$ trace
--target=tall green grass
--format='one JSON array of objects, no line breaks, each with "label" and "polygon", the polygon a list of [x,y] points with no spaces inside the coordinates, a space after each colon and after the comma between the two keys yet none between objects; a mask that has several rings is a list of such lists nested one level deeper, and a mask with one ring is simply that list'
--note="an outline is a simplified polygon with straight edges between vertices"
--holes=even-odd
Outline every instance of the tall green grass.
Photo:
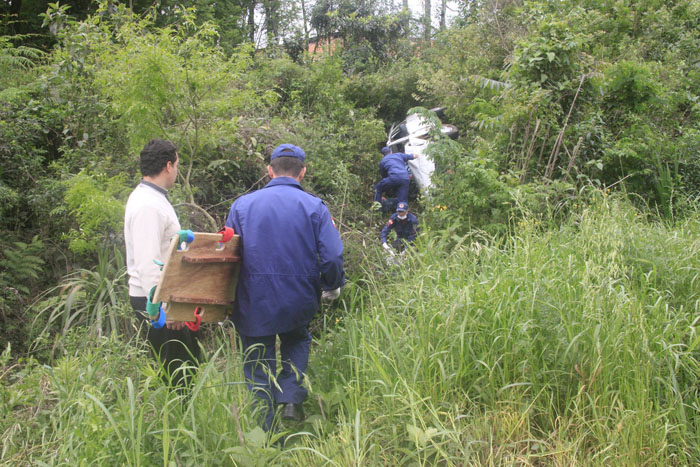
[{"label": "tall green grass", "polygon": [[245,385],[234,339],[219,328],[206,344],[207,362],[203,364],[188,397],[169,390],[161,381],[142,344],[101,336],[68,351],[50,367],[28,361],[11,367],[9,355],[3,359],[0,457],[7,464],[250,465],[472,465],[533,464],[556,465],[687,465],[700,463],[699,337],[700,215],[670,224],[654,221],[625,201],[600,193],[582,207],[575,207],[564,224],[544,225],[532,218],[512,225],[510,236],[474,244],[459,243],[428,232],[403,266],[382,269],[374,258],[367,258],[367,275],[346,287],[341,301],[316,337],[308,377],[307,422],[297,426],[282,426],[280,433],[265,437]]},{"label": "tall green grass", "polygon": [[[350,426],[356,413],[361,419],[361,453],[354,458],[347,447],[337,462],[342,466],[348,458],[382,464],[486,463],[619,464],[693,464],[700,461],[698,398],[698,309],[700,266],[700,223],[696,216],[672,226],[650,221],[626,202],[598,194],[590,203],[573,213],[564,225],[543,227],[537,220],[522,220],[507,239],[480,246],[464,246],[448,251],[437,246],[439,239],[428,239],[393,281],[379,277],[368,280],[369,296],[351,310],[343,330],[327,335],[315,362],[316,380],[330,382],[345,395],[339,417]],[[337,452],[333,435],[326,443],[335,446],[322,452]]]}]

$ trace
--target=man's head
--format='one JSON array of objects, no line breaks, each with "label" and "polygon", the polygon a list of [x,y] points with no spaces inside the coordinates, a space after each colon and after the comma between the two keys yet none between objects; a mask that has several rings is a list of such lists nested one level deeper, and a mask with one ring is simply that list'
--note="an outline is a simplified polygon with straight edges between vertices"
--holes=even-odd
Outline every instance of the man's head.
[{"label": "man's head", "polygon": [[171,188],[174,184],[177,176],[178,158],[177,149],[174,144],[166,140],[158,139],[153,139],[145,145],[140,154],[140,167],[141,173],[145,178],[156,179],[166,188]]},{"label": "man's head", "polygon": [[391,153],[391,149],[390,148],[385,146],[381,149],[381,153],[384,155]]},{"label": "man's head", "polygon": [[408,211],[408,204],[405,202],[399,202],[397,205],[396,214],[397,212],[397,217],[402,220],[406,219]]},{"label": "man's head", "polygon": [[274,148],[268,168],[268,172],[271,178],[286,176],[294,178],[300,181],[303,177],[305,173],[305,152],[297,146],[289,144],[282,144]]}]

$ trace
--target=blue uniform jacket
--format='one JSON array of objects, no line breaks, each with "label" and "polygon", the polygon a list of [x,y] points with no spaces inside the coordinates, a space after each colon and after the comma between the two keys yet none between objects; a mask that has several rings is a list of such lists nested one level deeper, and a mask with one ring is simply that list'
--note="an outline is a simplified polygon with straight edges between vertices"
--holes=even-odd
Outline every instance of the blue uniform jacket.
[{"label": "blue uniform jacket", "polygon": [[402,153],[391,153],[384,156],[381,160],[379,165],[381,176],[387,177],[407,179],[409,178],[406,166],[406,162],[413,159],[413,155],[410,155]]},{"label": "blue uniform jacket", "polygon": [[413,242],[416,238],[417,232],[418,221],[416,216],[409,212],[405,220],[398,219],[398,214],[394,213],[387,222],[381,232],[381,239],[383,243],[387,242],[387,238],[391,230],[395,230],[398,238],[403,239],[409,242]]},{"label": "blue uniform jacket", "polygon": [[308,324],[318,309],[321,290],[332,290],[344,285],[343,244],[328,209],[320,199],[304,191],[295,179],[288,177],[275,177],[262,189],[239,198],[232,205],[226,223],[241,236],[241,252],[242,262],[232,318],[239,332],[246,336],[266,336],[287,332]]}]

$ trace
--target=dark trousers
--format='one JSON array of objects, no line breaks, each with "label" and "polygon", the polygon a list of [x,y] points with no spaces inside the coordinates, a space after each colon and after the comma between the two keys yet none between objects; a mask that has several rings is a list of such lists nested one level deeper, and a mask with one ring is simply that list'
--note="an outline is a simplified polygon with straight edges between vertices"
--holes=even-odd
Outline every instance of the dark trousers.
[{"label": "dark trousers", "polygon": [[375,185],[375,192],[374,201],[381,202],[381,194],[395,188],[397,189],[396,196],[398,202],[408,202],[409,185],[410,181],[408,177],[404,178],[390,176],[383,179]]},{"label": "dark trousers", "polygon": [[[188,384],[192,371],[192,367],[197,367],[200,359],[199,336],[199,331],[194,332],[186,328],[179,330],[172,330],[165,327],[158,329],[153,328],[150,323],[146,323],[146,337],[151,346],[155,358],[162,363],[164,371],[163,378],[174,386],[184,386]],[[144,322],[150,321],[140,312],[145,312],[147,299],[143,297],[137,297],[129,296],[130,303],[140,320]]]},{"label": "dark trousers", "polygon": [[392,246],[398,251],[400,252],[404,251],[407,247],[412,246],[414,246],[413,240],[409,240],[408,238],[402,238],[397,236],[397,238],[392,242]]},{"label": "dark trousers", "polygon": [[275,344],[277,335],[255,337],[240,335],[244,362],[244,373],[249,389],[266,407],[264,427],[267,431],[271,428],[274,415],[275,403],[302,403],[307,395],[307,390],[302,386],[303,376],[307,368],[312,338],[306,325],[291,331],[278,334],[281,342],[280,350],[282,371],[277,376]]}]

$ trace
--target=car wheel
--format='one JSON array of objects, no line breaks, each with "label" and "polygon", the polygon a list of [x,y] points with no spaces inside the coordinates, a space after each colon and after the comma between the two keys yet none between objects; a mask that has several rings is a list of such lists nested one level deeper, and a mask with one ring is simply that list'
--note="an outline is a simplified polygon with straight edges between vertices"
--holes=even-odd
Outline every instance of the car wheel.
[{"label": "car wheel", "polygon": [[459,131],[456,126],[455,126],[451,124],[442,124],[442,133],[446,135],[452,139],[457,139],[458,135],[459,135]]}]

